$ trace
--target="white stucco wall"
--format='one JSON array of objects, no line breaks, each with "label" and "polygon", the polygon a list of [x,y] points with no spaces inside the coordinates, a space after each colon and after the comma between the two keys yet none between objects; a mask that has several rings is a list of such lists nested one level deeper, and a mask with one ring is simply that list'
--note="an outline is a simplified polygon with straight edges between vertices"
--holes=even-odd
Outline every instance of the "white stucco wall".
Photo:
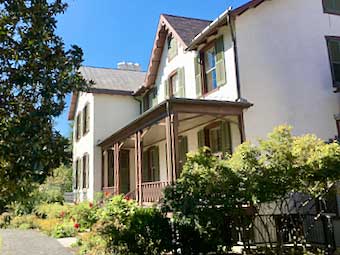
[{"label": "white stucco wall", "polygon": [[[178,50],[178,55],[169,62],[167,57],[168,53],[167,47],[164,47],[155,84],[158,89],[158,102],[162,102],[165,98],[165,93],[164,85],[170,74],[178,68],[185,67],[185,97],[194,99],[197,98],[196,94],[195,71],[194,60],[197,52],[193,51],[185,51],[185,46],[178,42],[179,47]],[[226,74],[227,80],[226,84],[202,97],[204,99],[226,100],[233,101],[237,99],[236,80],[234,59],[234,55],[230,33],[228,28],[225,26],[220,28],[217,35],[208,39],[208,42],[223,35],[224,39]],[[164,44],[167,45],[167,40]]]},{"label": "white stucco wall", "polygon": [[[80,199],[86,199],[93,200],[97,192],[101,191],[102,179],[102,161],[101,148],[96,145],[101,141],[102,141],[127,124],[136,118],[140,112],[140,107],[138,102],[133,97],[129,96],[110,95],[102,94],[87,94],[81,93],[78,102],[76,112],[77,113],[83,109],[86,103],[89,103],[90,109],[90,131],[78,141],[74,140],[73,155],[74,163],[78,157],[82,157],[85,153],[89,153],[89,189],[86,191],[80,192]],[[132,182],[130,183],[134,183],[134,175],[130,177]],[[131,165],[133,168],[133,161]]]},{"label": "white stucco wall", "polygon": [[340,16],[330,15],[323,13],[322,0],[275,0],[265,2],[256,8],[250,9],[236,19],[236,25],[242,96],[255,105],[245,113],[245,126],[247,139],[253,141],[258,137],[263,137],[276,126],[282,124],[294,125],[294,134],[314,133],[321,138],[325,139],[334,138],[337,132],[333,115],[340,113],[340,94],[333,93],[331,72],[325,35],[340,36]]},{"label": "white stucco wall", "polygon": [[[87,153],[89,154],[89,158],[90,166],[89,171],[91,174],[91,163],[94,159],[94,142],[93,138],[94,134],[94,122],[93,118],[94,112],[94,99],[93,94],[84,93],[80,92],[79,95],[75,112],[75,120],[80,112],[82,112],[86,104],[89,104],[90,114],[90,129],[88,133],[84,136],[77,140],[75,132],[76,126],[76,121],[74,121],[73,132],[73,176],[75,176],[75,163],[77,159],[81,159]],[[89,178],[89,190],[81,189],[74,192],[78,193],[78,197],[81,199],[85,198],[91,191],[92,184],[93,182],[93,178],[90,173]],[[81,183],[82,185],[82,174],[81,177]]]}]

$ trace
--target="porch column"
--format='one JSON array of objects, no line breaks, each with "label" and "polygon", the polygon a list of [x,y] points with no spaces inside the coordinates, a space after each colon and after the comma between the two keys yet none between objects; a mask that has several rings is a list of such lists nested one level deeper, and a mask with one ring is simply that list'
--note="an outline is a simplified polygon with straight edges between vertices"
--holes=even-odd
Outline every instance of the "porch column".
[{"label": "porch column", "polygon": [[102,164],[103,170],[102,168],[103,179],[102,188],[104,188],[108,187],[108,152],[106,149],[103,153],[102,161],[103,160]]},{"label": "porch column", "polygon": [[120,149],[119,147],[119,143],[115,143],[114,146],[114,179],[115,195],[119,195],[120,193],[120,180],[119,171],[120,173],[119,154]]},{"label": "porch column", "polygon": [[176,179],[176,173],[179,166],[178,157],[178,115],[176,114],[170,114],[165,118],[166,126],[166,132],[167,154],[167,176],[168,182],[173,183]]},{"label": "porch column", "polygon": [[142,203],[142,198],[141,181],[142,161],[142,155],[141,136],[141,131],[138,131],[135,135],[135,183],[136,199],[140,206]]},{"label": "porch column", "polygon": [[240,132],[241,139],[241,143],[245,142],[245,131],[244,124],[243,111],[242,113],[238,115],[239,128]]}]

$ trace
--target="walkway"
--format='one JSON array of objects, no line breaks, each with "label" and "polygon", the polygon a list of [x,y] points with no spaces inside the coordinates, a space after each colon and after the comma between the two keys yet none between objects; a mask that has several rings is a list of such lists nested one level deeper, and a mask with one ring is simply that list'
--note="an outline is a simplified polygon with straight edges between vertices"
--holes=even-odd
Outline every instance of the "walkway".
[{"label": "walkway", "polygon": [[46,236],[36,231],[30,230],[0,230],[0,254],[3,255],[69,255],[73,254],[65,248],[56,240],[52,238]]}]

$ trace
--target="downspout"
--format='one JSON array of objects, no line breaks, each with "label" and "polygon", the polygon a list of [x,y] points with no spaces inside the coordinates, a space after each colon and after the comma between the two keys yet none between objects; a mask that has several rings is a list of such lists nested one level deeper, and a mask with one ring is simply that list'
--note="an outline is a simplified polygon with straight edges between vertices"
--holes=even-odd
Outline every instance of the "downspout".
[{"label": "downspout", "polygon": [[136,96],[133,95],[133,99],[137,101],[139,104],[140,111],[139,109],[140,114],[144,113],[143,112],[142,105],[142,99],[140,97]]},{"label": "downspout", "polygon": [[241,95],[240,76],[239,67],[238,56],[238,52],[236,36],[234,27],[233,26],[232,11],[232,7],[229,7],[227,14],[227,26],[229,23],[230,27],[230,30],[232,41],[234,53],[235,70],[236,74],[237,95],[237,100],[235,101],[242,101],[245,99],[242,99]]}]

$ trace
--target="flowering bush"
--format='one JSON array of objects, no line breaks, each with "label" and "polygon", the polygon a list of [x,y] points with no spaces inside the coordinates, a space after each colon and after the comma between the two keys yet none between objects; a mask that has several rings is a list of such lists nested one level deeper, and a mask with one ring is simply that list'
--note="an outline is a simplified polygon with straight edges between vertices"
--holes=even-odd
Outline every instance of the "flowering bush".
[{"label": "flowering bush", "polygon": [[87,202],[83,202],[73,206],[70,211],[70,217],[71,219],[74,223],[74,227],[78,229],[79,229],[80,232],[83,232],[87,230],[90,230],[93,225],[97,222],[97,215],[98,205],[93,205],[95,204]]}]

